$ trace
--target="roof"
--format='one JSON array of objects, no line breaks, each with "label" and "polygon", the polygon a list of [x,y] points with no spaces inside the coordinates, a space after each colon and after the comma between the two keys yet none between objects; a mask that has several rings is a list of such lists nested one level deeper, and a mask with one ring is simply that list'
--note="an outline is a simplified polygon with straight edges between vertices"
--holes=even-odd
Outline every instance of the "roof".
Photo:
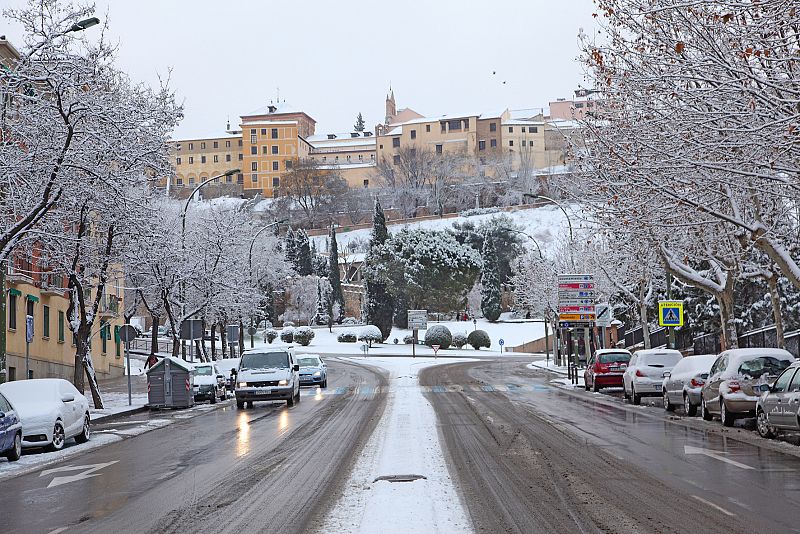
[{"label": "roof", "polygon": [[739,359],[740,358],[760,356],[769,356],[784,359],[789,359],[794,360],[794,356],[784,349],[772,348],[742,348],[738,349],[729,349],[720,354],[725,354],[733,358]]},{"label": "roof", "polygon": [[[356,132],[331,132],[323,134],[315,134],[307,137],[306,140],[311,143],[326,141],[336,142],[337,141],[353,141],[361,139],[362,140],[374,140],[374,136],[373,132]],[[330,134],[331,135],[335,136],[334,139],[329,139]],[[365,133],[369,133],[371,135],[364,135]],[[353,137],[354,133],[356,137]]]},{"label": "roof", "polygon": [[375,162],[370,160],[362,163],[356,162],[344,163],[340,164],[332,163],[325,163],[318,165],[319,168],[324,169],[350,169],[357,168],[372,167],[377,166]]},{"label": "roof", "polygon": [[502,121],[502,125],[518,125],[525,126],[529,125],[538,126],[543,126],[547,123],[544,121],[536,120],[513,119],[510,120]]},{"label": "roof", "polygon": [[194,365],[181,359],[170,356],[167,356],[159,361],[148,369],[145,373],[149,374],[160,366],[164,366],[166,364],[164,362],[168,360],[170,361],[171,365],[176,366],[188,372],[192,372],[194,368]]},{"label": "roof", "polygon": [[242,126],[250,124],[268,124],[272,125],[276,124],[293,125],[299,122],[296,120],[272,120],[268,118],[254,117],[245,119],[243,116]]},{"label": "roof", "polygon": [[177,143],[215,140],[222,139],[227,140],[239,138],[241,134],[236,134],[223,131],[218,131],[204,135],[199,135],[191,137],[182,137],[178,139],[170,139],[169,142]]},{"label": "roof", "polygon": [[[245,116],[275,114],[296,113],[306,113],[298,108],[296,108],[290,104],[283,102],[273,103],[271,100],[269,103],[243,116]],[[270,113],[269,107],[275,107],[275,111]]]},{"label": "roof", "polygon": [[306,141],[315,148],[321,148],[362,146],[374,148],[376,142],[375,137],[370,137],[368,138],[358,138],[335,140],[330,140],[326,138],[325,140],[312,140],[306,137]]}]

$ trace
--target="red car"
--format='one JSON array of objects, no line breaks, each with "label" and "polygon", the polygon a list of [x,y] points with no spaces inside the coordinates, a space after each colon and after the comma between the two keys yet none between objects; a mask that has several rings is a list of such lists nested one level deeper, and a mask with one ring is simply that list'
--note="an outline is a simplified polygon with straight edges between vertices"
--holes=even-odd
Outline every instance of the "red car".
[{"label": "red car", "polygon": [[623,387],[623,374],[631,357],[631,353],[624,349],[601,349],[596,351],[589,361],[584,373],[585,390],[591,390],[596,392],[603,388],[612,387]]}]

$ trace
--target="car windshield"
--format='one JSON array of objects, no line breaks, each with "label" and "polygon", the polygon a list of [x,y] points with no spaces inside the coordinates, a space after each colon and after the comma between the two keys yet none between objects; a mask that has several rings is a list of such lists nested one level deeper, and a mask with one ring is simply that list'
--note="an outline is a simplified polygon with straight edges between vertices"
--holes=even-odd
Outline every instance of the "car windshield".
[{"label": "car windshield", "polygon": [[654,354],[649,354],[643,355],[639,362],[645,365],[652,366],[671,367],[681,360],[681,354],[663,353],[656,353]]},{"label": "car windshield", "polygon": [[764,356],[750,359],[742,362],[738,370],[739,374],[743,376],[747,376],[753,378],[758,378],[764,375],[776,375],[789,366],[791,362],[788,360],[782,360],[777,358]]},{"label": "car windshield", "polygon": [[240,370],[253,369],[280,368],[289,368],[289,355],[285,352],[270,352],[268,353],[251,353],[243,355],[241,361]]},{"label": "car windshield", "polygon": [[197,366],[199,367],[195,367],[195,374],[201,376],[208,376],[212,374],[212,367],[210,366]]},{"label": "car windshield", "polygon": [[631,355],[627,353],[605,353],[598,356],[599,363],[603,364],[614,363],[626,363],[630,361]]},{"label": "car windshield", "polygon": [[308,357],[304,358],[298,358],[298,362],[301,367],[315,367],[320,365],[319,359],[315,357]]}]

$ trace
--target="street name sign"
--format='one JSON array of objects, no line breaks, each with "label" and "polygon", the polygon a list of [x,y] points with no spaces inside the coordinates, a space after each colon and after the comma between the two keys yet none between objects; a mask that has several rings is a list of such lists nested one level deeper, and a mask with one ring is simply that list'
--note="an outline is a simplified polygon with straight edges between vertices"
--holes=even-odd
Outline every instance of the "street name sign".
[{"label": "street name sign", "polygon": [[561,328],[592,328],[595,324],[592,322],[583,322],[563,321],[559,321],[558,325],[560,329]]},{"label": "street name sign", "polygon": [[659,326],[670,327],[678,327],[683,326],[683,301],[659,301],[659,312],[658,316],[659,320]]},{"label": "street name sign", "polygon": [[413,330],[416,329],[423,330],[427,330],[427,310],[408,310],[408,328]]}]

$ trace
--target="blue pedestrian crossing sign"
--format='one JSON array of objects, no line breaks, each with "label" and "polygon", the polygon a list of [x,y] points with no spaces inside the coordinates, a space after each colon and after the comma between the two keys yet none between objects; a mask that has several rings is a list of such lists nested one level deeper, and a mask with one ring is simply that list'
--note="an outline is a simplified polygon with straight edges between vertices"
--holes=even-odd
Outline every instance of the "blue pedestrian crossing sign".
[{"label": "blue pedestrian crossing sign", "polygon": [[659,326],[668,327],[678,327],[683,326],[684,322],[683,317],[683,301],[659,301]]}]

